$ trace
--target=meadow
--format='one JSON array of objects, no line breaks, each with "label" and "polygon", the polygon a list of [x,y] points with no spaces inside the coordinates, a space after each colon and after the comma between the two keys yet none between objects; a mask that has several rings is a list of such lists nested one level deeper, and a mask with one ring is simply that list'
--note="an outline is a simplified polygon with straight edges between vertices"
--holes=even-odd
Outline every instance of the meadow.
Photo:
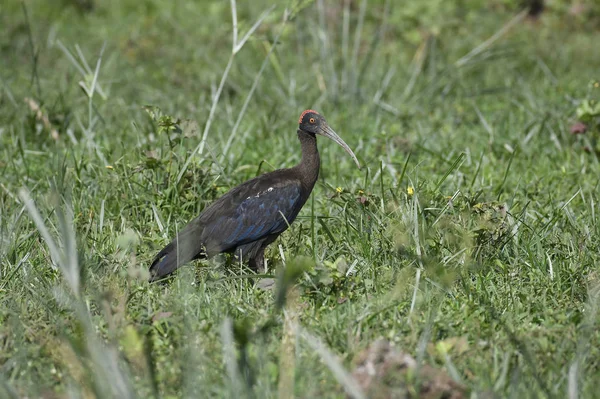
[{"label": "meadow", "polygon": [[[399,2],[388,0],[217,1],[11,0],[0,5],[0,276],[0,397],[86,398],[185,397],[432,397],[420,394],[421,378],[389,379],[367,393],[351,376],[358,354],[382,337],[423,366],[449,376],[463,387],[464,398],[598,398],[600,339],[598,324],[600,301],[600,104],[600,8],[592,1],[553,1],[539,14],[515,1],[489,0]],[[191,263],[166,282],[148,284],[148,264],[183,225],[230,188],[261,173],[297,164],[301,155],[296,133],[298,116],[306,108],[318,110],[359,157],[361,168],[335,143],[320,138],[321,174],[310,199],[292,226],[267,250],[268,275],[257,275],[227,256]]]}]

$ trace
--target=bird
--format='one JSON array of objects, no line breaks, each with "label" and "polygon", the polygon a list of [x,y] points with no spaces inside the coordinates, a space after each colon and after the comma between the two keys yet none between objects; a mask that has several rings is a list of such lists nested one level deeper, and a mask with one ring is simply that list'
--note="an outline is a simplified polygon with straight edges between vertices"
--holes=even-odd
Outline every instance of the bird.
[{"label": "bird", "polygon": [[195,259],[209,258],[220,253],[232,253],[248,263],[251,270],[264,272],[264,250],[270,244],[292,224],[309,197],[318,178],[320,166],[320,158],[317,146],[317,136],[322,136],[332,140],[343,148],[351,157],[360,170],[360,163],[351,149],[328,124],[325,118],[315,110],[307,109],[301,113],[298,123],[297,136],[300,142],[302,154],[300,162],[292,168],[280,169],[260,175],[233,188],[203,210],[201,214],[187,224],[154,258],[149,268],[151,282],[164,279],[181,266]]}]

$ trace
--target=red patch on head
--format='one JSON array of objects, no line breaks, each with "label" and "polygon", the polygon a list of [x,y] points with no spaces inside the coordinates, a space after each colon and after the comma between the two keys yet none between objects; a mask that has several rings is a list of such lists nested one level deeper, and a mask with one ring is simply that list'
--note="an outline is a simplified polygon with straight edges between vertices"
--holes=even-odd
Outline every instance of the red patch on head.
[{"label": "red patch on head", "polygon": [[304,117],[307,113],[311,113],[318,114],[318,112],[310,109],[306,109],[308,110],[303,111],[300,116],[299,121],[298,123],[301,124]]}]

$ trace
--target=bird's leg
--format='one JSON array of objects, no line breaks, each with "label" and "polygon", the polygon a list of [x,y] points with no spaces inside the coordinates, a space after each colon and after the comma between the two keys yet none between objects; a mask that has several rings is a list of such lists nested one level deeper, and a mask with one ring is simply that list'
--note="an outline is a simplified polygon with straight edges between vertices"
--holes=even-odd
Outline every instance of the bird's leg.
[{"label": "bird's leg", "polygon": [[237,248],[233,253],[229,260],[229,262],[228,266],[240,266],[244,259],[244,255],[243,250],[242,248]]},{"label": "bird's leg", "polygon": [[262,247],[256,252],[255,256],[249,259],[249,266],[251,269],[260,273],[264,273],[265,272],[264,261],[264,248]]}]

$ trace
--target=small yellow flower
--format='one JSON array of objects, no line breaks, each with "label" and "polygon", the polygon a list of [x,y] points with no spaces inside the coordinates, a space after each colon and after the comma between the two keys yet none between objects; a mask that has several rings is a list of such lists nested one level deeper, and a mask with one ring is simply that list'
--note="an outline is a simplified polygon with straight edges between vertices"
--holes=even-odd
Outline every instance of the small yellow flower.
[{"label": "small yellow flower", "polygon": [[364,191],[362,190],[358,190],[358,194],[361,195],[365,194],[364,193]]},{"label": "small yellow flower", "polygon": [[338,193],[342,193],[343,189],[341,187],[337,187],[336,190]]},{"label": "small yellow flower", "polygon": [[105,169],[109,169],[112,170],[113,168],[113,166],[109,165],[104,166],[107,168]]},{"label": "small yellow flower", "polygon": [[408,186],[407,189],[407,193],[410,197],[411,196],[414,194],[414,188],[412,186]]},{"label": "small yellow flower", "polygon": [[595,88],[600,88],[600,82],[596,81],[596,83],[595,81],[593,85],[594,87]]}]

